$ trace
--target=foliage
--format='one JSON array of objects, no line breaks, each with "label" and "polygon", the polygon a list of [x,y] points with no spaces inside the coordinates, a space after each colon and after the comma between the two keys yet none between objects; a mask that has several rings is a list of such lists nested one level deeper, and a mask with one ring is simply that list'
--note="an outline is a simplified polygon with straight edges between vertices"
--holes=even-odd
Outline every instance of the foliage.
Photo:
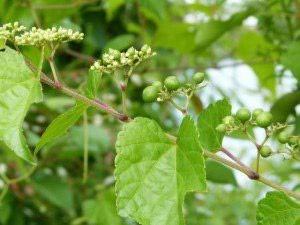
[{"label": "foliage", "polygon": [[[260,224],[297,225],[300,221],[299,202],[299,167],[300,153],[299,76],[300,4],[296,1],[282,0],[233,2],[224,0],[203,1],[97,0],[78,1],[72,0],[0,1],[0,224],[62,224],[119,225],[150,224],[207,225]],[[254,86],[247,76],[250,72],[256,81]],[[258,95],[262,102],[252,100]],[[278,190],[269,192],[259,200],[271,188]],[[234,150],[236,142],[239,150]]]}]

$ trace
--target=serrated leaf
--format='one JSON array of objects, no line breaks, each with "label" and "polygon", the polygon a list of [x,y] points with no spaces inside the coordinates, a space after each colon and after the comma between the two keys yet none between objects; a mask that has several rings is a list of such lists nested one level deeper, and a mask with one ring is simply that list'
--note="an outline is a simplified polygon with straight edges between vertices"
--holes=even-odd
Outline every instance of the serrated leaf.
[{"label": "serrated leaf", "polygon": [[207,180],[211,181],[215,183],[226,184],[231,184],[235,186],[237,186],[237,182],[234,175],[233,171],[229,168],[217,162],[213,161],[206,161],[206,172]]},{"label": "serrated leaf", "polygon": [[203,151],[200,146],[198,140],[198,133],[192,119],[187,115],[181,124],[177,140],[177,143],[173,143],[166,135],[155,121],[145,118],[137,118],[132,122],[126,124],[123,131],[119,133],[116,145],[117,153],[115,175],[116,179],[117,205],[118,211],[121,216],[132,218],[144,225],[180,225],[184,224],[182,209],[185,194],[189,191],[206,191],[205,170],[205,166],[203,156]]},{"label": "serrated leaf", "polygon": [[37,154],[42,147],[48,143],[65,134],[68,129],[73,126],[83,113],[89,106],[89,105],[84,102],[80,102],[78,101],[75,106],[63,114],[59,115],[57,118],[52,121],[43,134],[41,138],[37,144],[35,149],[33,154]]},{"label": "serrated leaf", "polygon": [[286,195],[282,192],[274,191],[272,192],[268,192],[265,198],[259,201],[257,211],[257,219],[258,225],[299,225],[300,213],[300,204],[293,201]]},{"label": "serrated leaf", "polygon": [[119,225],[123,224],[121,219],[122,218],[118,216],[115,205],[115,194],[114,189],[109,189],[105,191],[98,195],[96,199],[91,199],[84,201],[82,206],[83,210],[84,217],[87,219],[89,225]]},{"label": "serrated leaf", "polygon": [[0,52],[0,140],[5,147],[15,152],[15,154],[33,164],[34,160],[30,151],[26,143],[25,136],[24,138],[22,127],[25,116],[31,104],[42,101],[42,88],[38,78],[27,66],[22,56],[15,51],[7,47],[5,50]]},{"label": "serrated leaf", "polygon": [[223,99],[211,104],[205,109],[201,112],[198,118],[198,122],[197,125],[199,133],[199,139],[200,143],[203,148],[208,150],[214,152],[218,151],[222,145],[222,141],[224,136],[224,134],[217,131],[216,128],[221,122],[222,124],[222,119],[226,116],[231,115],[231,105],[227,99]]}]

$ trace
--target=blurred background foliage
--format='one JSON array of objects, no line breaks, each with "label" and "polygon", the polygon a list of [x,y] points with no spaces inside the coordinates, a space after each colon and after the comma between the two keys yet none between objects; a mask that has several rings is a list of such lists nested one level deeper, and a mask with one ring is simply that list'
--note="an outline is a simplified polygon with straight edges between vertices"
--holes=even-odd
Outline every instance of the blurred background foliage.
[{"label": "blurred background foliage", "polygon": [[[155,80],[162,80],[169,75],[178,75],[181,81],[189,80],[196,71],[206,72],[211,89],[205,89],[194,96],[190,110],[194,116],[210,103],[222,97],[228,97],[232,100],[234,108],[246,106],[252,109],[259,107],[270,108],[276,121],[291,123],[295,133],[300,133],[300,0],[239,1],[235,0],[30,0],[0,0],[0,23],[19,21],[28,27],[37,26],[44,28],[55,26],[61,26],[84,32],[86,38],[80,43],[71,43],[60,48],[55,58],[63,83],[79,91],[86,80],[86,75],[90,64],[109,48],[124,50],[131,46],[139,47],[147,43],[159,54],[137,68],[128,89],[130,117],[141,116],[150,117],[159,122],[164,129],[176,134],[181,117],[167,104],[144,104],[141,98],[142,89]],[[115,206],[114,181],[113,177],[116,135],[122,124],[114,119],[91,108],[88,112],[89,128],[89,178],[86,184],[82,184],[83,156],[83,129],[81,120],[64,136],[46,146],[39,155],[39,168],[28,180],[11,186],[0,207],[0,224],[7,225],[58,225],[68,224],[109,225],[132,225],[136,222],[118,217]],[[209,225],[254,225],[256,203],[264,194],[266,189],[263,185],[247,181],[245,177],[213,161],[207,161],[209,192],[204,194],[187,194],[184,210],[187,224],[192,225],[204,224]],[[74,104],[74,100],[44,85],[44,102],[32,107],[26,118],[24,128],[29,145],[33,148],[49,123],[60,114],[64,112]],[[264,161],[261,169],[266,175],[288,187],[299,189],[299,163],[277,156]],[[120,106],[121,97],[119,89],[109,75],[104,75],[98,97],[116,108]],[[6,169],[9,177],[15,177],[27,170],[28,165],[8,152],[0,149],[2,169]],[[235,153],[251,164],[254,157],[249,152],[252,148],[241,141],[242,137],[236,136],[226,143],[229,149],[238,149]],[[35,63],[39,62],[39,51],[33,47],[23,47],[22,52]],[[44,72],[50,74],[49,66],[45,64]],[[254,82],[254,88],[248,88]],[[4,185],[0,181],[0,188]]]}]

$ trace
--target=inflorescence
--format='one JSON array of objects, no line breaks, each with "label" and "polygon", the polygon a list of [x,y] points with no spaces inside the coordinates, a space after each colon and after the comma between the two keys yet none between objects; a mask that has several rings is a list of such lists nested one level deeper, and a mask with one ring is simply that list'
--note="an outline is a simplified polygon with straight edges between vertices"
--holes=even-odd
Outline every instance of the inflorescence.
[{"label": "inflorescence", "polygon": [[5,24],[1,27],[0,28],[0,38],[9,39],[14,39],[16,33],[22,32],[26,30],[26,27],[22,25],[21,25],[17,22],[13,22],[15,23],[9,23]]},{"label": "inflorescence", "polygon": [[156,53],[152,51],[152,50],[148,45],[144,45],[144,47],[143,45],[140,51],[139,51],[132,47],[130,48],[125,52],[121,52],[117,50],[113,49],[109,49],[107,53],[103,54],[102,59],[97,61],[92,65],[90,69],[93,70],[98,70],[102,72],[108,73],[112,73],[112,72],[125,66],[135,67],[136,66],[141,62],[155,55]]},{"label": "inflorescence", "polygon": [[72,29],[68,29],[60,27],[58,28],[54,27],[46,29],[42,29],[34,27],[31,28],[31,30],[27,31],[25,26],[21,25],[17,22],[13,23],[8,23],[3,25],[0,29],[0,38],[12,40],[16,45],[33,45],[39,47],[43,46],[47,44],[58,44],[71,41],[78,41],[83,39],[84,34],[77,31],[73,31]]}]

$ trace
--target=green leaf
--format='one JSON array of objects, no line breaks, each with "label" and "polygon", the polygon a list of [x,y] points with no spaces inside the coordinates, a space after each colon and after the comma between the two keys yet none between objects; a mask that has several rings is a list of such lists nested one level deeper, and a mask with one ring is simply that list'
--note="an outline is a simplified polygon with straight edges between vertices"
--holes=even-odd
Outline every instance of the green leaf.
[{"label": "green leaf", "polygon": [[106,17],[108,21],[111,21],[114,17],[116,13],[116,12],[125,2],[125,0],[105,0],[106,6]]},{"label": "green leaf", "polygon": [[265,198],[259,201],[257,211],[257,219],[258,225],[299,225],[300,213],[300,204],[293,201],[287,196],[282,192],[274,191],[272,192],[268,192]]},{"label": "green leaf", "polygon": [[294,113],[297,105],[300,104],[300,91],[293,91],[295,92],[291,92],[284,95],[275,101],[275,102],[271,108],[271,112],[273,116],[273,121],[276,122],[282,122],[282,123],[286,122],[287,118],[289,115]]},{"label": "green leaf", "polygon": [[83,202],[83,212],[84,216],[87,220],[89,225],[119,225],[123,224],[121,218],[118,216],[115,205],[115,193],[113,188],[112,188],[105,191],[98,195],[96,199],[90,199]]},{"label": "green leaf", "polygon": [[163,19],[165,16],[165,14],[166,0],[155,1],[151,0],[138,0],[138,1],[142,7],[143,7],[151,12],[160,19]]},{"label": "green leaf", "polygon": [[72,209],[73,205],[73,198],[71,189],[69,185],[68,184],[57,177],[53,176],[40,176],[33,179],[33,185],[36,191],[42,196],[50,202],[55,205],[64,209]]},{"label": "green leaf", "polygon": [[80,102],[78,101],[75,106],[63,114],[62,114],[52,121],[43,134],[39,142],[38,142],[34,151],[36,155],[42,147],[48,143],[65,134],[68,129],[74,125],[83,113],[89,106],[89,105],[84,102]]},{"label": "green leaf", "polygon": [[189,29],[192,26],[184,23],[175,23],[171,21],[161,21],[159,24],[158,30],[156,32],[154,39],[155,39],[154,43],[159,47],[162,47],[170,49],[175,50],[181,53],[189,53],[193,51],[195,47],[194,42],[195,33]]},{"label": "green leaf", "polygon": [[248,10],[244,12],[240,12],[233,15],[228,20],[224,21],[212,20],[206,23],[200,24],[198,27],[197,32],[195,38],[196,44],[198,48],[202,49],[206,48],[218,39],[224,34],[232,29],[237,26],[241,25],[243,20],[247,18],[250,14],[251,15],[252,11]]},{"label": "green leaf", "polygon": [[166,135],[155,121],[145,118],[137,118],[132,122],[126,124],[123,131],[119,133],[116,145],[117,153],[115,174],[116,180],[117,203],[118,211],[121,216],[133,218],[140,223],[146,225],[180,225],[184,224],[184,220],[182,210],[185,194],[189,191],[206,191],[205,166],[203,156],[203,151],[200,146],[198,140],[198,134],[193,120],[188,116],[183,120],[178,133],[177,143],[173,143]]},{"label": "green leaf", "polygon": [[87,84],[85,96],[91,99],[95,98],[97,94],[98,88],[102,77],[102,73],[98,71],[94,70],[89,70]]},{"label": "green leaf", "polygon": [[31,153],[26,143],[25,136],[24,138],[22,127],[25,116],[31,104],[42,101],[42,88],[39,80],[33,72],[28,68],[21,55],[15,51],[7,47],[5,50],[0,52],[0,141],[7,148],[15,152],[15,154],[31,163],[35,163]]},{"label": "green leaf", "polygon": [[209,180],[215,183],[226,184],[231,184],[235,186],[237,186],[237,182],[234,175],[232,170],[225,166],[217,162],[209,160],[210,161],[206,161],[206,172],[207,180]]},{"label": "green leaf", "polygon": [[222,99],[224,100],[220,100],[215,103],[211,104],[205,109],[201,112],[198,118],[198,123],[199,139],[200,143],[203,148],[213,152],[217,152],[220,148],[222,146],[222,142],[224,135],[224,134],[217,131],[216,128],[221,122],[222,124],[222,119],[226,116],[231,115],[231,106],[228,100],[226,99]]},{"label": "green leaf", "polygon": [[128,48],[134,44],[135,40],[135,36],[130,34],[122,34],[124,35],[120,35],[110,40],[105,46],[105,50],[109,49],[110,48],[120,50],[120,51]]},{"label": "green leaf", "polygon": [[273,62],[269,62],[265,59],[267,54],[268,60],[273,59],[274,61],[278,57],[277,54],[274,54],[273,47],[262,35],[257,32],[251,31],[244,33],[240,38],[236,48],[236,56],[241,59],[242,59],[246,62],[253,62],[251,66],[258,78],[260,83],[263,87],[267,88],[273,93],[275,93],[276,84],[276,80],[274,76],[274,70],[275,66]]},{"label": "green leaf", "polygon": [[287,68],[291,70],[296,78],[299,80],[300,80],[300,63],[299,65],[300,57],[300,41],[297,41],[290,43],[290,45],[289,45],[286,53],[282,55],[281,60],[282,64]]}]

